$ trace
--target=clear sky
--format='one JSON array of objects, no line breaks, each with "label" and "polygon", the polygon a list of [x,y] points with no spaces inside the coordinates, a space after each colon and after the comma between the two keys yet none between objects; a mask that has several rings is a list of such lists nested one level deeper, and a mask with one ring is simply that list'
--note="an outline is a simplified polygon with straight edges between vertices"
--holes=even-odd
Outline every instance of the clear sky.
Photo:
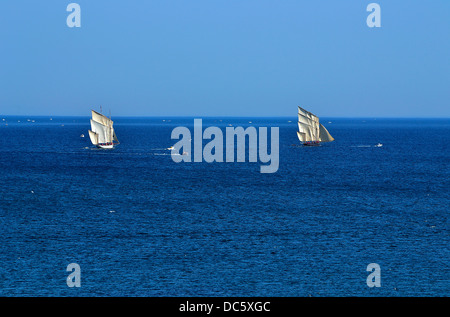
[{"label": "clear sky", "polygon": [[[295,116],[299,104],[319,116],[336,117],[450,117],[450,0],[341,0],[71,0],[5,0],[0,2],[0,115],[88,115],[91,108],[98,109],[100,105],[114,116]],[[366,7],[371,1],[381,5],[381,28],[369,28],[366,23],[367,15]],[[69,28],[66,23],[67,15],[66,7],[73,1],[81,6],[81,28]]]}]

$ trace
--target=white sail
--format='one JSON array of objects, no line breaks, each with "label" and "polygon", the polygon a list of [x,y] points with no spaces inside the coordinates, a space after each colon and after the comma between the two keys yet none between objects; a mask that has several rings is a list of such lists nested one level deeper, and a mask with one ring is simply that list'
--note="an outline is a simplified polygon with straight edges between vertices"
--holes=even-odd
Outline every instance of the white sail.
[{"label": "white sail", "polygon": [[302,133],[305,139],[304,141],[312,141],[314,138],[314,132],[311,126],[301,123],[303,122],[298,122],[299,132]]},{"label": "white sail", "polygon": [[107,136],[108,142],[112,142],[113,140],[119,143],[119,142],[116,135],[115,134],[113,126],[113,121],[109,118],[93,110],[92,111],[92,120],[103,125],[108,127]]},{"label": "white sail", "polygon": [[297,131],[297,135],[299,139],[302,143],[307,141],[306,134],[301,132]]},{"label": "white sail", "polygon": [[329,133],[323,125],[319,123],[319,118],[310,112],[298,106],[298,124],[299,130],[297,134],[301,142],[308,142],[312,141],[314,142],[318,141],[325,142],[330,142],[334,140],[334,139]]},{"label": "white sail", "polygon": [[334,139],[330,134],[326,128],[321,124],[320,125],[320,141],[323,142],[330,142],[334,141]]},{"label": "white sail", "polygon": [[93,120],[106,126],[113,126],[113,121],[107,117],[93,110],[92,111],[92,120]]},{"label": "white sail", "polygon": [[319,121],[318,117],[300,107],[298,107],[298,117],[299,131],[305,133],[306,133],[306,141],[319,141]]},{"label": "white sail", "polygon": [[97,134],[94,132],[90,130],[88,130],[90,138],[91,141],[93,145],[97,145],[98,143],[98,134]]},{"label": "white sail", "polygon": [[98,143],[110,143],[112,138],[111,137],[110,133],[110,129],[109,127],[95,121],[91,119],[90,121],[91,123],[91,130],[98,135]]},{"label": "white sail", "polygon": [[316,122],[310,119],[299,114],[298,117],[298,121],[302,123],[307,125],[314,126],[316,125]]},{"label": "white sail", "polygon": [[119,144],[118,140],[113,127],[113,121],[109,118],[93,110],[92,111],[92,117],[90,121],[91,126],[91,130],[89,130],[89,135],[92,143],[98,147],[103,148],[113,148],[114,144]]},{"label": "white sail", "polygon": [[299,116],[302,116],[306,118],[316,122],[319,123],[319,118],[310,112],[298,106],[298,112]]}]

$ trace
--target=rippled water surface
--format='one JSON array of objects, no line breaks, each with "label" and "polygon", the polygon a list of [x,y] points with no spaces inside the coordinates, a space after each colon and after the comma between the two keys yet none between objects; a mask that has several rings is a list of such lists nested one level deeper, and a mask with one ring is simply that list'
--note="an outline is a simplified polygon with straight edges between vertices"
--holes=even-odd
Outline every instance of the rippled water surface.
[{"label": "rippled water surface", "polygon": [[[179,125],[193,128],[193,118],[114,118],[116,131],[121,144],[114,150],[97,150],[92,147],[88,139],[89,118],[7,117],[0,124],[0,296],[440,296],[450,296],[449,241],[449,151],[450,119],[322,119],[324,124],[337,141],[319,147],[305,148],[298,146],[296,118],[209,118],[203,120],[203,126],[254,126],[280,127],[280,167],[275,174],[260,174],[260,163],[174,163],[167,148],[175,142],[170,137],[172,129]],[[81,288],[69,288],[66,284],[68,263],[78,263],[81,268]],[[381,288],[369,288],[366,284],[368,263],[378,263],[381,268]]]}]

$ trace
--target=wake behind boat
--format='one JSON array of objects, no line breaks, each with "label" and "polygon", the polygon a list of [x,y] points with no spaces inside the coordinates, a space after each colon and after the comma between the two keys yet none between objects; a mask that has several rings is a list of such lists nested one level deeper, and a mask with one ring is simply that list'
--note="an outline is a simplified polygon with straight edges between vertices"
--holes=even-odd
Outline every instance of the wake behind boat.
[{"label": "wake behind boat", "polygon": [[300,141],[304,146],[319,146],[321,142],[331,142],[335,140],[330,134],[326,128],[319,122],[319,118],[310,112],[298,106],[298,125],[299,131],[296,132]]},{"label": "wake behind boat", "polygon": [[90,121],[91,125],[91,130],[88,130],[91,142],[99,148],[108,149],[112,149],[114,146],[120,144],[116,136],[113,126],[113,121],[109,118],[100,113],[96,112],[97,111],[92,110],[92,117]]}]

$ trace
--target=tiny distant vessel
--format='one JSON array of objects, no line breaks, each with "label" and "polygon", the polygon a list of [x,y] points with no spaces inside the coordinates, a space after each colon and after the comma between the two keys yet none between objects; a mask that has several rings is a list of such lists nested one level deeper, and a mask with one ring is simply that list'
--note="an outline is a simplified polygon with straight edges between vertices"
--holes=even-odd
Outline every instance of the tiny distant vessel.
[{"label": "tiny distant vessel", "polygon": [[108,149],[112,149],[115,145],[120,144],[116,136],[113,126],[113,121],[109,118],[100,113],[96,112],[97,111],[92,110],[92,117],[90,121],[91,125],[91,130],[88,130],[91,142],[99,148]]},{"label": "tiny distant vessel", "polygon": [[299,131],[296,132],[300,141],[304,146],[319,146],[323,142],[330,142],[334,141],[334,139],[323,125],[319,122],[319,118],[310,112],[298,106],[298,123]]},{"label": "tiny distant vessel", "polygon": [[375,147],[381,147],[384,145],[380,143],[379,142],[376,146],[375,144]]},{"label": "tiny distant vessel", "polygon": [[83,138],[85,137],[84,134],[81,134],[80,137]]},{"label": "tiny distant vessel", "polygon": [[168,150],[174,150],[174,147],[172,146],[168,148],[166,149]]}]

